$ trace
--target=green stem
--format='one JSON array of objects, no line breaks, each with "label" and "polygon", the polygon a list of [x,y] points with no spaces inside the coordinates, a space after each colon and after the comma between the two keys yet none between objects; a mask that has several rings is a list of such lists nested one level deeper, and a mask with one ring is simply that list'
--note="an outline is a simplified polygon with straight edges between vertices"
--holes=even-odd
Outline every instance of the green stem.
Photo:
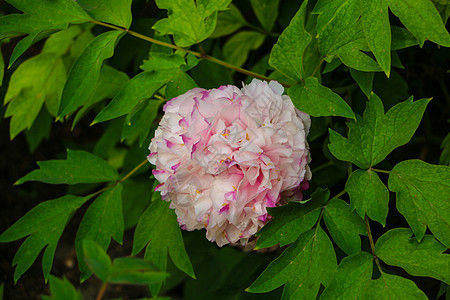
[{"label": "green stem", "polygon": [[332,198],[331,199],[339,198],[340,197],[346,193],[346,192],[347,191],[343,190],[340,192]]},{"label": "green stem", "polygon": [[[131,35],[146,41],[166,47],[176,50],[180,50],[193,55],[200,58],[208,60],[214,63],[218,64],[246,75],[254,77],[263,80],[268,81],[272,80],[269,77],[250,71],[228,63],[208,55],[198,52],[187,49],[168,43],[160,41],[144,35],[124,28],[109,24],[97,21],[91,21],[92,23],[113,29],[122,31],[126,32]],[[288,83],[278,82],[286,87],[290,87]]]},{"label": "green stem", "polygon": [[374,259],[377,266],[380,272],[381,274],[382,272],[382,271],[380,263],[377,256],[375,255],[375,251],[373,238],[371,232],[369,221],[369,220],[366,214],[365,218],[365,222],[370,244],[371,250],[373,255],[373,259]]},{"label": "green stem", "polygon": [[385,173],[390,174],[391,172],[391,171],[379,169],[371,168],[370,169],[376,172]]},{"label": "green stem", "polygon": [[129,172],[122,178],[114,183],[99,190],[90,195],[90,197],[93,197],[104,192],[105,191],[111,188],[112,188],[128,179],[130,177],[146,164],[149,161],[146,159],[137,166],[132,170]]},{"label": "green stem", "polygon": [[148,161],[146,158],[145,160],[141,162],[141,163],[128,173],[121,179],[115,184],[117,184],[121,183],[126,180],[130,177],[142,167],[148,163]]},{"label": "green stem", "polygon": [[311,75],[311,77],[315,77],[314,76],[316,73],[320,68],[320,67],[324,61],[325,57],[322,57],[322,58]]}]

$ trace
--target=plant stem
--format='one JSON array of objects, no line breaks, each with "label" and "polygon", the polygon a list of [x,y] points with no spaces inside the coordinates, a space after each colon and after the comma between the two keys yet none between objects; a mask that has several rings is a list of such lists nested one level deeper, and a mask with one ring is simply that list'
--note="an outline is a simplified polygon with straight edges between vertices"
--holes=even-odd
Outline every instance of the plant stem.
[{"label": "plant stem", "polygon": [[106,290],[108,283],[106,282],[104,282],[101,287],[101,289],[100,289],[98,294],[97,295],[96,300],[101,300]]},{"label": "plant stem", "polygon": [[126,180],[136,172],[142,167],[149,162],[148,161],[146,158],[145,160],[141,162],[141,163],[128,173],[121,179],[115,184],[121,183]]},{"label": "plant stem", "polygon": [[333,199],[338,198],[346,193],[346,192],[347,191],[343,190],[340,192],[332,198],[330,199]]},{"label": "plant stem", "polygon": [[370,244],[371,250],[373,255],[373,259],[374,259],[377,266],[380,272],[382,273],[382,271],[380,263],[377,256],[375,255],[375,251],[373,238],[371,232],[369,221],[369,220],[366,214],[365,218],[365,222]]},{"label": "plant stem", "polygon": [[129,172],[122,178],[114,183],[99,190],[90,195],[91,198],[107,190],[116,186],[116,185],[121,183],[128,179],[130,177],[148,162],[147,158],[132,170]]},{"label": "plant stem", "polygon": [[311,75],[311,77],[315,77],[314,76],[316,73],[320,68],[320,67],[324,61],[325,58],[323,56],[322,58]]},{"label": "plant stem", "polygon": [[[124,28],[109,24],[97,21],[91,21],[92,23],[106,27],[116,30],[124,31],[131,35],[146,41],[166,47],[176,50],[180,50],[193,55],[200,58],[208,60],[214,63],[218,64],[246,75],[254,77],[263,80],[268,81],[272,80],[269,77],[250,71],[228,63],[211,56],[198,52],[187,49],[168,43],[160,41],[144,35]],[[288,83],[278,82],[286,87],[290,87]]]},{"label": "plant stem", "polygon": [[391,171],[379,169],[371,168],[370,169],[376,172],[385,173],[390,174],[391,172]]}]

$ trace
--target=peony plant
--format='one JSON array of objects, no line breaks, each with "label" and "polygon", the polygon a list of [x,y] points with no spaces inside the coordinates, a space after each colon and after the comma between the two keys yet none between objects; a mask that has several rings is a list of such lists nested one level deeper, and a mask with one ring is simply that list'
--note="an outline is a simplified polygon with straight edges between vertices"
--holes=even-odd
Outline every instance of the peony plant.
[{"label": "peony plant", "polygon": [[8,0],[0,2],[0,89],[4,99],[0,124],[1,176],[0,299],[59,299],[269,299],[444,299],[450,283],[450,157],[448,72],[450,35],[446,28],[450,9],[448,1],[428,0],[133,0]]}]

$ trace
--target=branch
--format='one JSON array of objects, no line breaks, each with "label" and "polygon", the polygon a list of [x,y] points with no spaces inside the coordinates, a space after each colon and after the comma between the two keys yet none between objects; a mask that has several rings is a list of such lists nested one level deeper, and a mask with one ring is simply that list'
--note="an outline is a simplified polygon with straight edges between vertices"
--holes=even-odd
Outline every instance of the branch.
[{"label": "branch", "polygon": [[[124,28],[109,24],[97,21],[91,21],[92,23],[106,27],[116,30],[124,31],[131,35],[146,41],[166,47],[176,50],[185,51],[183,52],[189,53],[197,57],[208,60],[212,62],[241,73],[250,76],[263,80],[268,81],[273,80],[268,77],[239,67],[205,54],[187,49],[168,43],[160,41],[144,35]],[[278,82],[285,87],[290,87],[288,83]]]},{"label": "branch", "polygon": [[368,233],[369,241],[371,249],[373,255],[373,259],[374,259],[377,266],[380,272],[382,273],[382,271],[380,263],[377,256],[375,255],[375,251],[373,238],[371,233],[368,216],[366,215],[364,220],[366,225],[367,233]]}]

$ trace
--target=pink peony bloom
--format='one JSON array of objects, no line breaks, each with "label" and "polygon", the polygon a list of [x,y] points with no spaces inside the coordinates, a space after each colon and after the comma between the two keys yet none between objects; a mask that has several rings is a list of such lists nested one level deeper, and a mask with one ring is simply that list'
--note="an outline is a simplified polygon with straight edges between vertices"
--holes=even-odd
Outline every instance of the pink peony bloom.
[{"label": "pink peony bloom", "polygon": [[165,113],[150,145],[149,161],[157,167],[152,173],[160,183],[155,190],[161,192],[162,200],[171,201],[170,207],[175,209],[181,228],[191,230],[206,228],[206,237],[220,246],[240,241],[244,243],[262,227],[270,217],[266,208],[285,204],[280,195],[291,197],[296,200],[302,200],[302,191],[307,188],[311,175],[308,165],[309,153],[306,137],[310,126],[310,116],[295,109],[291,99],[286,95],[282,95],[284,88],[275,81],[268,83],[255,79],[241,89],[231,85],[209,90],[195,88],[167,102],[164,107]]}]

